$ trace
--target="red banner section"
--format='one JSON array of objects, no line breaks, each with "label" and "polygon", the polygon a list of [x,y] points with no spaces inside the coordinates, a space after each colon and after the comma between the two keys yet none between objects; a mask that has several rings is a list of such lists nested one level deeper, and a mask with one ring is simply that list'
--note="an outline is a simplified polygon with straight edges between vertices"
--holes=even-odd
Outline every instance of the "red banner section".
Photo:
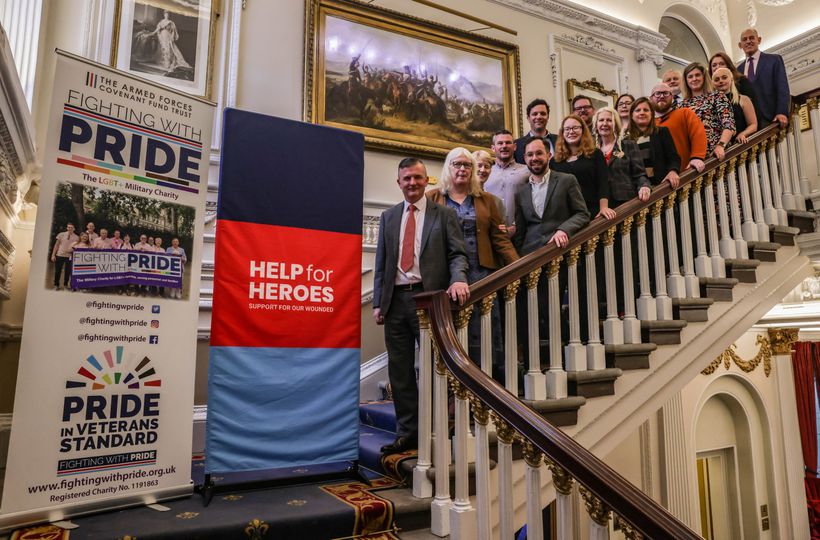
[{"label": "red banner section", "polygon": [[319,348],[360,348],[360,319],[361,275],[346,268],[361,261],[361,239],[360,235],[233,221],[220,219],[217,226],[218,243],[215,262],[220,271],[220,279],[215,281],[211,339],[211,346]]}]

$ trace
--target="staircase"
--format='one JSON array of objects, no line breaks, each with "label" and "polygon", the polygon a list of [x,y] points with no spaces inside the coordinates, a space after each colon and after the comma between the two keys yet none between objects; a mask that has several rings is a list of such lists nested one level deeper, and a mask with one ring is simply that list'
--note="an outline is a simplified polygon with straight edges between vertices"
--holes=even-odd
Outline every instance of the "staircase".
[{"label": "staircase", "polygon": [[[569,538],[573,526],[569,490],[577,480],[589,511],[590,538],[605,538],[610,514],[618,515],[627,538],[699,538],[692,530],[596,458],[606,456],[806,277],[812,273],[811,265],[795,244],[797,234],[813,231],[813,214],[805,211],[797,164],[790,161],[786,145],[793,133],[771,126],[756,134],[746,145],[731,148],[722,164],[711,160],[702,174],[685,173],[678,191],[660,185],[645,204],[635,200],[621,206],[612,221],[596,220],[576,235],[565,249],[548,246],[471,286],[471,305],[458,308],[439,292],[417,296],[422,330],[419,366],[420,404],[420,436],[418,460],[403,463],[414,497],[429,504],[429,527],[433,535],[457,538],[509,538],[526,522],[530,538],[543,538],[542,508],[556,499],[558,538]],[[482,335],[481,370],[466,357],[467,322],[472,309],[480,310],[483,326],[489,335],[492,297],[503,297],[507,374],[517,362],[516,324],[528,324],[530,348],[522,400],[514,376],[504,388],[491,379],[490,337]],[[590,319],[603,323],[589,325],[587,344],[579,341],[578,258],[586,256],[586,280],[595,281],[594,256],[599,244],[603,244],[607,300],[597,317],[590,299]],[[638,249],[639,265],[633,269],[630,255],[622,258],[624,281],[616,281],[613,245],[620,241],[626,254]],[[537,302],[547,302],[552,311],[547,335],[538,335]],[[569,273],[570,304],[562,306],[557,275],[563,265]],[[449,439],[447,385],[455,395],[455,434]],[[649,287],[647,260],[651,255],[658,270],[654,290]],[[516,321],[516,302],[527,302],[530,321]],[[627,297],[623,318],[617,315],[615,290]],[[550,295],[538,298],[538,279],[546,279]],[[647,231],[652,230],[656,250],[647,249]],[[397,525],[402,528],[402,509],[397,508]],[[542,474],[542,459],[553,474]],[[571,321],[563,330],[558,319]]]}]

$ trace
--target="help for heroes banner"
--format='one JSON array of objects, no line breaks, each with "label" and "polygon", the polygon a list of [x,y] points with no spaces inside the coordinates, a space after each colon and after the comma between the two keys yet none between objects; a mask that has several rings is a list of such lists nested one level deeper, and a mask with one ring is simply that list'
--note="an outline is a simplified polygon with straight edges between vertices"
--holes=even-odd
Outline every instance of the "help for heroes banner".
[{"label": "help for heroes banner", "polygon": [[[212,104],[58,51],[29,281],[11,435],[0,519],[0,528],[41,520],[54,520],[99,508],[151,502],[190,492],[192,413],[201,246],[213,109]],[[149,275],[155,281],[139,281]]]}]

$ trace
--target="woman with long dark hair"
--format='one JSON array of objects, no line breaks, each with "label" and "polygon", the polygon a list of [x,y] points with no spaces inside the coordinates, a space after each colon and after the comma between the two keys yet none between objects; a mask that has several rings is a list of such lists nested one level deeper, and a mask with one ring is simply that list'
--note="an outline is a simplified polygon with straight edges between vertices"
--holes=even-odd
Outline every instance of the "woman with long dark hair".
[{"label": "woman with long dark hair", "polygon": [[683,75],[684,79],[683,91],[684,99],[681,106],[691,108],[700,119],[704,126],[707,138],[707,155],[713,154],[721,161],[725,156],[725,147],[730,143],[735,131],[735,122],[730,103],[724,94],[713,89],[711,80],[707,75],[707,70],[703,65],[693,62],[684,69]]}]

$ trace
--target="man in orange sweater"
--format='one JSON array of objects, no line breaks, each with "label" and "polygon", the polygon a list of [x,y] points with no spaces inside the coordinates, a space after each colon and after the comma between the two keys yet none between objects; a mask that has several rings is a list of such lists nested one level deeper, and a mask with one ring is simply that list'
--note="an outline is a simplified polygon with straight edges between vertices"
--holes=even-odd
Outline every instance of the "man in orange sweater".
[{"label": "man in orange sweater", "polygon": [[655,106],[656,116],[656,125],[667,127],[670,132],[681,160],[682,172],[687,168],[692,168],[699,172],[703,172],[707,149],[707,140],[704,126],[696,114],[690,109],[685,107],[679,108],[674,108],[674,97],[668,84],[660,83],[653,87],[650,97]]}]

